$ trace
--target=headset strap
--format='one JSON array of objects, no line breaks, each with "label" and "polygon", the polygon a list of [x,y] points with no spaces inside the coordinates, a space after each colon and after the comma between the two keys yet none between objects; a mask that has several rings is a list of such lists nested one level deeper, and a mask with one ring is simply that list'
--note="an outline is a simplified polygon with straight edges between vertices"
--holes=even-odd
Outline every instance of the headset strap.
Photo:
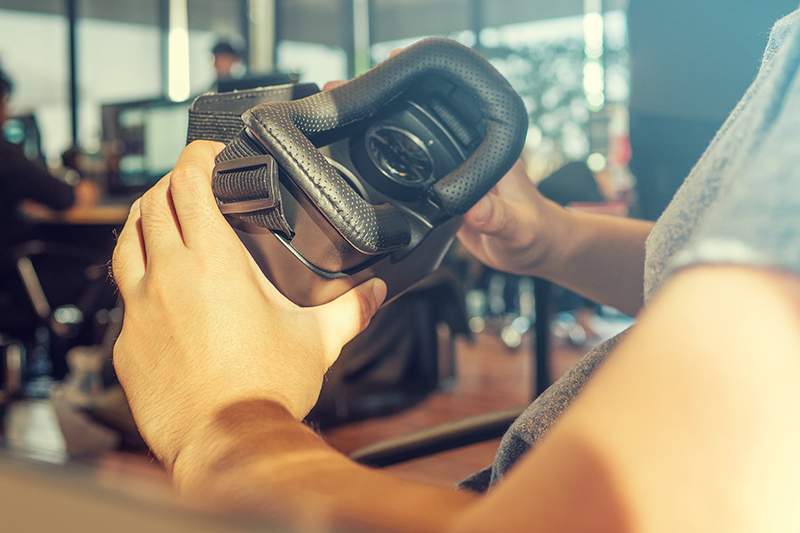
[{"label": "headset strap", "polygon": [[254,142],[247,134],[241,117],[244,112],[257,105],[270,102],[288,101],[306,97],[320,91],[315,84],[293,84],[233,92],[204,94],[195,99],[190,109],[187,144],[195,140],[210,140],[229,144],[218,157],[213,179],[214,189],[221,211],[225,214],[272,231],[279,232],[288,239],[293,238],[294,233],[284,214],[280,198],[278,166],[258,142]]}]

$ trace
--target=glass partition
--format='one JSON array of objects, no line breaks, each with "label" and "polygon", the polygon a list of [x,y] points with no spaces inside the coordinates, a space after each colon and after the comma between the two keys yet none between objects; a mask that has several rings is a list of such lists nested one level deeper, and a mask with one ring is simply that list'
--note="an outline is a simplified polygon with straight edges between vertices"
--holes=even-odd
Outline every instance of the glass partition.
[{"label": "glass partition", "polygon": [[[156,98],[162,94],[161,65],[161,33],[158,25],[87,18],[79,18],[78,23],[78,72],[80,103],[79,142],[87,151],[97,151],[102,135],[100,109],[103,104],[133,100]],[[139,9],[143,11],[150,10],[155,19],[158,14],[157,0],[139,1]]]},{"label": "glass partition", "polygon": [[10,100],[11,112],[15,114],[33,114],[42,133],[42,146],[44,154],[49,162],[56,163],[62,151],[71,143],[68,84],[69,85],[67,42],[68,29],[61,2],[38,2],[38,6],[43,8],[38,12],[28,12],[0,9],[0,64],[13,80],[15,88]]}]

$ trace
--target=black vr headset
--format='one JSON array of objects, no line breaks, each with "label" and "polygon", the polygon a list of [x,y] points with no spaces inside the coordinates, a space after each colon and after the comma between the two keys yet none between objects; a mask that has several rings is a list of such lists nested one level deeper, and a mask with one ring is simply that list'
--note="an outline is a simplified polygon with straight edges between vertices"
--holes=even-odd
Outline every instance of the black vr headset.
[{"label": "black vr headset", "polygon": [[474,51],[447,39],[429,39],[415,44],[362,75],[334,89],[322,92],[307,84],[201,96],[194,102],[190,115],[189,139],[220,140],[229,143],[217,158],[212,187],[220,208],[266,275],[283,294],[300,306],[324,304],[371,277],[381,277],[388,285],[387,303],[437,268],[453,240],[463,214],[494,186],[519,157],[527,130],[527,113],[520,98],[494,68]]}]

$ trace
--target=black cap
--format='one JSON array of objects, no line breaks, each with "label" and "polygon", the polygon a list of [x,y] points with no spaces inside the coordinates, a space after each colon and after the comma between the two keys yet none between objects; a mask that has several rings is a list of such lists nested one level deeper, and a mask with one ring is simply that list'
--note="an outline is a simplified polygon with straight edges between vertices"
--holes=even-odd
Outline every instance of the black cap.
[{"label": "black cap", "polygon": [[220,41],[213,47],[212,52],[214,55],[223,54],[227,54],[231,55],[240,56],[239,50],[235,47],[228,41]]}]

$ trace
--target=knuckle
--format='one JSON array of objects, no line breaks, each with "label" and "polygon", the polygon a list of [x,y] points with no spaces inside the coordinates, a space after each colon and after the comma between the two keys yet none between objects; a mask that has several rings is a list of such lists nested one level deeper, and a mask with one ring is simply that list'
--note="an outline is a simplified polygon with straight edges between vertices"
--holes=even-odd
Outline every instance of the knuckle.
[{"label": "knuckle", "polygon": [[159,183],[149,189],[140,199],[140,210],[143,216],[148,213],[152,213],[159,202],[164,196],[164,191],[160,181]]},{"label": "knuckle", "polygon": [[127,374],[127,371],[129,367],[127,358],[126,357],[126,341],[128,337],[126,334],[126,330],[124,326],[114,345],[112,352],[112,361],[115,372],[120,379],[124,379]]},{"label": "knuckle", "polygon": [[182,165],[176,166],[170,175],[170,186],[175,187],[185,188],[188,190],[193,190],[198,183],[204,178],[204,174],[203,170],[192,164],[188,163]]},{"label": "knuckle", "polygon": [[201,144],[197,141],[191,144],[185,150],[177,164],[170,174],[170,187],[175,188],[184,189],[194,192],[202,190],[203,186],[207,186],[210,181],[214,158],[214,149],[213,144],[206,142]]},{"label": "knuckle", "polygon": [[117,287],[121,295],[128,292],[127,290],[132,283],[129,283],[131,276],[127,275],[130,270],[132,260],[124,247],[118,245],[112,253],[112,258],[107,262],[108,274],[108,280]]},{"label": "knuckle", "polygon": [[509,221],[508,218],[507,205],[503,202],[494,202],[492,208],[492,209],[486,222],[486,226],[489,232],[494,233],[500,232],[506,229]]}]

